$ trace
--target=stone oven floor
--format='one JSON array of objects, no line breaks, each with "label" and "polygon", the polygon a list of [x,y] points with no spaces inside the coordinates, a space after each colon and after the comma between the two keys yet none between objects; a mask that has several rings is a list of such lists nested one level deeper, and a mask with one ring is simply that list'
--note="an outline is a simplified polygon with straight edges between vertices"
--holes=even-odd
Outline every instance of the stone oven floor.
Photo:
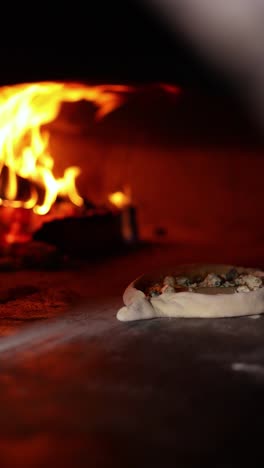
[{"label": "stone oven floor", "polygon": [[262,267],[264,263],[262,248],[239,252],[232,248],[221,252],[216,248],[160,245],[146,247],[133,252],[84,265],[68,271],[22,271],[0,274],[0,412],[1,416],[0,467],[90,467],[94,468],[153,467],[164,468],[174,466],[181,468],[263,466],[263,461],[257,461],[258,456],[262,456],[262,428],[264,416],[264,317],[256,320],[248,318],[209,320],[159,319],[130,323],[121,323],[116,320],[116,312],[122,304],[122,292],[128,283],[145,271],[168,264],[187,262],[222,262]]}]

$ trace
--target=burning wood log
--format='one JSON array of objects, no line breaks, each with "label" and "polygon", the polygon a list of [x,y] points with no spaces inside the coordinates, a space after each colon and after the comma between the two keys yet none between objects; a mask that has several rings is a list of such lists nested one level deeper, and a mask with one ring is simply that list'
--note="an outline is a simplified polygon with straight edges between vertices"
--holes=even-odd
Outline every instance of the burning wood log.
[{"label": "burning wood log", "polygon": [[55,219],[50,222],[44,224],[33,236],[34,240],[47,243],[56,246],[60,252],[68,254],[75,257],[95,257],[116,251],[124,246],[124,241],[122,233],[122,216],[121,212],[105,212],[107,213],[94,214],[89,216],[77,217],[69,217],[61,219]]}]

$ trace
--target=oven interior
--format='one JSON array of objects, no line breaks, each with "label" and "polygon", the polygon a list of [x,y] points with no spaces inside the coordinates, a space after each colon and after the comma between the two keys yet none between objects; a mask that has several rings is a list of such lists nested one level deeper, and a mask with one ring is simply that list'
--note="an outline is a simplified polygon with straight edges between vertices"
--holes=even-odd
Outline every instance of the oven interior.
[{"label": "oven interior", "polygon": [[[263,410],[263,319],[183,320],[161,319],[122,324],[116,320],[116,312],[122,304],[122,295],[127,285],[145,272],[187,263],[222,263],[263,268],[264,260],[262,207],[263,197],[263,134],[259,121],[231,83],[192,48],[180,33],[175,38],[147,10],[128,4],[128,10],[116,3],[96,8],[87,23],[79,9],[77,34],[73,34],[74,12],[66,12],[55,39],[52,20],[50,24],[52,46],[1,49],[0,116],[8,95],[13,103],[16,87],[25,84],[26,95],[32,84],[53,84],[76,90],[77,85],[90,91],[76,100],[62,99],[55,117],[39,127],[49,133],[48,148],[54,162],[46,186],[29,170],[21,169],[21,147],[26,149],[31,128],[21,131],[19,141],[13,141],[13,134],[4,135],[0,181],[0,354],[1,358],[0,403],[3,420],[0,443],[3,466],[85,466],[108,467],[131,466],[234,467],[260,453],[262,434],[259,424]],[[68,190],[61,190],[49,210],[40,214],[24,204],[36,191],[39,204],[44,195],[69,167],[81,168],[75,181],[78,196],[73,202]],[[54,105],[55,90],[51,97],[49,89],[43,103],[36,92],[30,102],[33,107],[40,101],[42,111],[48,100]],[[98,120],[96,112],[107,104],[111,107]],[[12,119],[16,119],[24,104],[20,100]],[[15,196],[10,182],[15,179],[18,185]],[[38,161],[43,165],[43,152],[38,152]],[[121,92],[122,102],[112,105]],[[98,21],[100,8],[104,10],[103,19]],[[10,144],[15,152],[10,159]],[[126,50],[121,52],[121,41]]]}]

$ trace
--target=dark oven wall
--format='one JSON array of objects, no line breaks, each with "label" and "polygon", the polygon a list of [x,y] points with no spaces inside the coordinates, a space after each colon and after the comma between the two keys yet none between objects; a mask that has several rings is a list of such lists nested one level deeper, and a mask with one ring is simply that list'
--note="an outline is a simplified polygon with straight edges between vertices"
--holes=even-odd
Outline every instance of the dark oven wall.
[{"label": "dark oven wall", "polygon": [[98,123],[84,117],[90,112],[84,103],[76,106],[74,110],[69,106],[65,106],[60,118],[51,125],[52,135],[52,153],[57,155],[57,168],[77,163],[83,170],[78,180],[81,193],[99,203],[103,203],[109,193],[120,190],[127,184],[131,187],[133,201],[137,207],[141,235],[166,241],[198,243],[239,243],[245,245],[256,242],[262,242],[264,228],[260,214],[262,209],[263,191],[262,176],[264,167],[263,142],[250,117],[236,101],[226,97],[208,95],[200,91],[183,90],[175,96],[165,93],[157,87],[143,86],[130,95],[124,105]]},{"label": "dark oven wall", "polygon": [[175,31],[173,35],[159,16],[154,14],[152,6],[146,7],[142,1],[129,1],[123,2],[115,0],[108,2],[89,2],[88,12],[80,2],[74,2],[74,7],[64,7],[62,11],[56,10],[47,2],[41,12],[34,17],[28,16],[26,8],[21,13],[20,21],[16,28],[19,41],[7,41],[4,31],[0,49],[1,64],[0,83],[47,80],[52,79],[80,79],[99,82],[146,82],[165,81],[193,87],[202,87],[219,91],[219,86],[223,86],[224,76],[219,77],[219,70],[214,70],[191,45],[182,34]]}]

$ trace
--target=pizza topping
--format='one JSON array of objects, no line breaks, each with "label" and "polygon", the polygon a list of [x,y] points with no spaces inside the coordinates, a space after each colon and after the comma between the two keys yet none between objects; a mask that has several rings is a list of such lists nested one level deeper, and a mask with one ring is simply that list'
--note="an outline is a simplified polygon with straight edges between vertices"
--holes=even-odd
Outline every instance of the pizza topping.
[{"label": "pizza topping", "polygon": [[176,279],[172,276],[166,276],[163,281],[164,286],[169,286],[174,287],[176,282]]},{"label": "pizza topping", "polygon": [[190,279],[186,277],[177,277],[175,278],[177,285],[182,286],[189,286],[190,284]]},{"label": "pizza topping", "polygon": [[197,277],[188,278],[185,276],[165,276],[162,282],[153,285],[146,290],[146,295],[149,300],[162,294],[168,294],[182,292],[191,292],[203,294],[223,294],[244,293],[254,291],[260,288],[264,287],[264,272],[257,271],[250,274],[241,273],[240,275],[234,267],[228,273],[219,275],[214,273],[207,274],[204,278],[196,276]]},{"label": "pizza topping", "polygon": [[231,282],[235,280],[239,275],[236,269],[234,268],[233,268],[225,275],[223,275],[227,281]]},{"label": "pizza topping", "polygon": [[199,285],[199,287],[219,287],[223,283],[223,279],[219,276],[213,273],[211,273],[206,276],[206,277]]},{"label": "pizza topping", "polygon": [[223,282],[221,286],[224,288],[234,287],[235,285],[235,283],[230,281],[227,281],[227,280]]},{"label": "pizza topping", "polygon": [[161,291],[162,295],[164,293],[173,293],[175,292],[175,288],[167,284],[166,284],[162,287]]},{"label": "pizza topping", "polygon": [[155,284],[155,285],[149,288],[148,295],[151,297],[155,297],[160,295],[161,293],[162,288],[160,284]]},{"label": "pizza topping", "polygon": [[262,282],[261,278],[256,277],[252,275],[242,275],[236,279],[235,282],[236,285],[240,286],[244,285],[248,287],[250,291],[251,290],[255,290],[262,286]]}]

